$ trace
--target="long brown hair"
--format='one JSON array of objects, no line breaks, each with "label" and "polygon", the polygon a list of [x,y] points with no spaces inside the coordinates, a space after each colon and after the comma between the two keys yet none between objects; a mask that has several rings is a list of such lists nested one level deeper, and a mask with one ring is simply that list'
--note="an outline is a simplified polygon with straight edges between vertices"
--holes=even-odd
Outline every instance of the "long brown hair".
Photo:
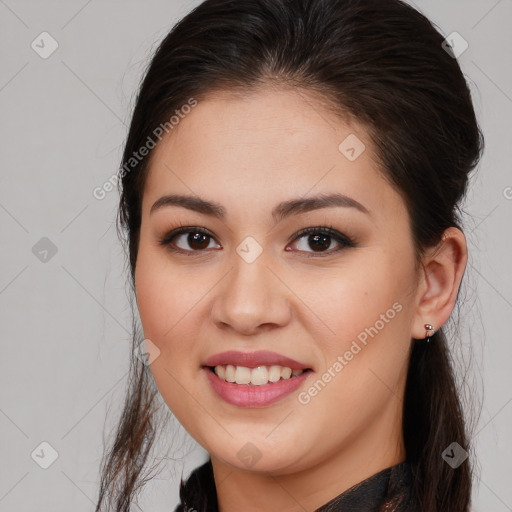
[{"label": "long brown hair", "polygon": [[[484,142],[474,111],[468,85],[456,59],[443,46],[444,38],[425,16],[400,0],[206,0],[175,25],[158,47],[144,76],[136,102],[120,168],[120,199],[117,229],[127,248],[132,285],[134,277],[141,220],[141,206],[149,155],[134,160],[134,155],[151,140],[156,141],[159,126],[169,127],[169,118],[193,99],[199,101],[215,90],[243,91],[271,81],[321,93],[342,116],[351,115],[367,126],[386,176],[403,197],[409,212],[418,264],[426,248],[438,243],[446,227],[461,227],[459,204],[466,193],[469,176],[481,157]],[[418,510],[425,512],[467,512],[470,503],[473,466],[472,457],[454,470],[441,456],[454,441],[471,453],[467,426],[443,327],[436,332],[429,343],[414,343],[411,351],[404,404],[403,431],[407,457],[413,469],[413,488]],[[134,357],[130,370],[130,385],[116,432],[103,460],[97,512],[106,504],[111,511],[128,511],[135,494],[142,487],[142,475],[157,430],[157,395],[148,367]],[[181,489],[181,497],[197,510],[215,510],[213,476],[209,470],[197,473]],[[134,331],[133,348],[143,339]]]}]

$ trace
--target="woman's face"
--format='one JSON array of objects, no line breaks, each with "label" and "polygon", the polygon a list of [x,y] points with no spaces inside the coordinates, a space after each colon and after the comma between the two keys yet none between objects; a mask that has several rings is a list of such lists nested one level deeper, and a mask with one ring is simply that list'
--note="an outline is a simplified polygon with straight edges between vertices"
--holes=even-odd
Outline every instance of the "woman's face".
[{"label": "woman's face", "polygon": [[[228,93],[218,94],[190,109],[154,150],[143,197],[141,230],[135,278],[137,302],[149,353],[157,354],[150,367],[161,395],[181,424],[215,459],[238,468],[287,474],[339,457],[352,458],[362,466],[369,461],[397,462],[405,458],[401,438],[401,413],[409,348],[418,323],[415,313],[416,272],[408,214],[403,200],[380,174],[367,132],[359,124],[347,124],[308,94],[299,91],[262,89],[242,98]],[[237,380],[267,378],[263,368],[251,372],[246,368],[277,366],[278,356],[288,357],[309,370],[301,375],[266,384],[226,383],[204,366],[211,357],[227,351],[246,353],[272,351],[270,359],[253,360],[234,372]],[[187,203],[160,199],[170,195],[192,197]],[[286,377],[288,370],[273,368],[272,379]],[[182,225],[188,228],[184,234],[168,235]],[[321,203],[318,198],[336,194],[333,200]],[[199,207],[199,201],[214,203],[214,207]],[[299,234],[304,228],[314,228],[311,233]],[[225,389],[225,399],[215,389]]]}]

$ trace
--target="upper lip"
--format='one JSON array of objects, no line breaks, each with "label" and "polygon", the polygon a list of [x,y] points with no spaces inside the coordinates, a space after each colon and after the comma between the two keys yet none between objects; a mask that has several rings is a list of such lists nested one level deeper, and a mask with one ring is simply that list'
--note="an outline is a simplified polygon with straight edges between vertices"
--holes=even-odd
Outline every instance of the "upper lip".
[{"label": "upper lip", "polygon": [[258,366],[266,366],[277,365],[291,368],[292,370],[299,369],[311,369],[308,365],[272,351],[259,351],[251,352],[228,351],[216,354],[210,357],[203,362],[204,366],[212,367],[220,365],[246,366],[244,367],[254,368]]}]

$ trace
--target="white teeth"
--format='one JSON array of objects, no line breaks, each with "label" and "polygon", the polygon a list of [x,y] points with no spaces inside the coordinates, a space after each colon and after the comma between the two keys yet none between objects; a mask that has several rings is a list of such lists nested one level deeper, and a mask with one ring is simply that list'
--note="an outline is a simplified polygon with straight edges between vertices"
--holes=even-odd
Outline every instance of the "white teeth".
[{"label": "white teeth", "polygon": [[239,384],[249,384],[251,381],[251,370],[246,367],[238,366],[236,367],[235,378],[235,382]]},{"label": "white teeth", "polygon": [[236,369],[235,367],[231,365],[227,365],[225,368],[225,380],[228,382],[235,382],[235,373]]},{"label": "white teeth", "polygon": [[269,367],[263,366],[259,366],[252,369],[244,366],[224,365],[219,365],[214,368],[215,374],[220,378],[228,382],[249,385],[249,384],[258,386],[267,384],[270,382],[276,382],[281,379],[285,380],[302,374],[305,370],[293,370],[288,367],[284,367],[277,365],[273,365]]},{"label": "white teeth", "polygon": [[226,378],[226,367],[224,366],[216,366],[215,368],[215,372],[218,377],[224,380],[228,380]]},{"label": "white teeth", "polygon": [[263,385],[268,383],[268,372],[267,368],[263,366],[264,367],[259,367],[255,368],[250,371],[250,382],[254,385]]},{"label": "white teeth", "polygon": [[291,368],[283,367],[281,371],[281,377],[284,379],[289,379],[291,376],[292,371]]},{"label": "white teeth", "polygon": [[271,382],[276,382],[280,380],[281,374],[281,367],[276,365],[272,365],[274,366],[271,366],[268,372],[268,380]]}]

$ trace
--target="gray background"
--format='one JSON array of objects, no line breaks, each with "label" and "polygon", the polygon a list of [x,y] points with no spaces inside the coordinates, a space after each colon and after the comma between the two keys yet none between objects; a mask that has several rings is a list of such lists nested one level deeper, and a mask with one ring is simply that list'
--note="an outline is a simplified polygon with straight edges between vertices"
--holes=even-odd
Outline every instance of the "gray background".
[{"label": "gray background", "polygon": [[[114,221],[118,198],[115,189],[100,201],[91,192],[116,173],[137,85],[151,52],[176,21],[199,2],[180,0],[110,0],[50,1],[0,0],[0,40],[1,56],[0,97],[1,127],[0,220],[2,237],[0,257],[0,307],[2,334],[0,421],[1,436],[0,511],[91,511],[96,500],[105,416],[108,408],[107,433],[123,398],[130,346],[130,310],[126,292],[123,251],[116,237]],[[468,378],[476,390],[471,395],[484,403],[473,434],[479,464],[474,494],[474,511],[501,512],[512,510],[512,441],[511,339],[508,321],[512,315],[511,239],[512,195],[510,120],[512,112],[512,30],[512,0],[417,0],[414,4],[447,34],[457,31],[470,45],[458,59],[470,82],[479,119],[486,136],[486,152],[467,199],[465,228],[471,253],[464,283],[465,303],[461,310],[462,339],[454,350],[457,361],[467,363],[471,347],[471,372]],[[171,453],[177,460],[163,460],[163,472],[147,486],[137,511],[172,511],[178,500],[178,479],[204,460],[206,455],[176,422],[169,426],[169,436],[177,432]],[[45,60],[30,46],[44,30],[50,33],[60,46]],[[59,456],[46,470],[34,461],[50,460],[51,450],[41,443],[47,441]]]}]

